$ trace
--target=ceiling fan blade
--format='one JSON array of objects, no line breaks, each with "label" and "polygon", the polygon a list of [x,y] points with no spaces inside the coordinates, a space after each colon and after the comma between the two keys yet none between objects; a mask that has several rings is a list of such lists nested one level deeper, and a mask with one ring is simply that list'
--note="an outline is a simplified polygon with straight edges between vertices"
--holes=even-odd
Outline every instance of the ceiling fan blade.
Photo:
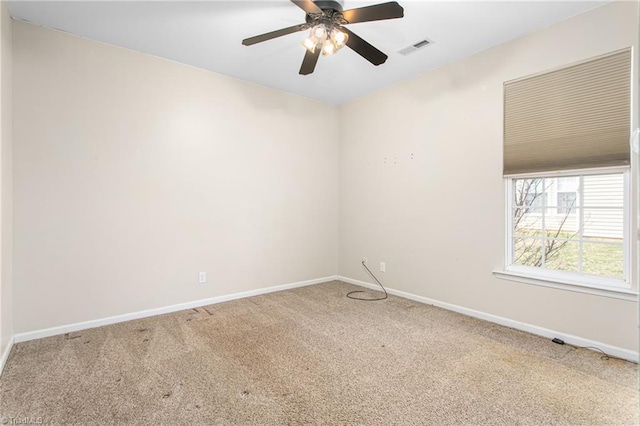
[{"label": "ceiling fan blade", "polygon": [[377,66],[383,63],[387,60],[388,56],[345,27],[340,28],[349,35],[346,45],[368,61]]},{"label": "ceiling fan blade", "polygon": [[300,69],[299,74],[303,75],[307,75],[313,73],[317,63],[320,53],[321,49],[315,49],[315,53],[312,53],[307,49]]},{"label": "ceiling fan blade", "polygon": [[309,0],[291,0],[292,2],[302,9],[308,14],[322,14],[323,12],[313,1]]},{"label": "ceiling fan blade", "polygon": [[343,17],[347,22],[349,24],[372,21],[400,18],[404,17],[404,9],[396,2],[390,2],[359,8],[346,10],[342,12]]},{"label": "ceiling fan blade", "polygon": [[273,39],[279,37],[308,29],[308,25],[304,24],[301,24],[293,26],[274,31],[260,35],[245,39],[242,42],[243,45],[248,46],[258,43]]}]

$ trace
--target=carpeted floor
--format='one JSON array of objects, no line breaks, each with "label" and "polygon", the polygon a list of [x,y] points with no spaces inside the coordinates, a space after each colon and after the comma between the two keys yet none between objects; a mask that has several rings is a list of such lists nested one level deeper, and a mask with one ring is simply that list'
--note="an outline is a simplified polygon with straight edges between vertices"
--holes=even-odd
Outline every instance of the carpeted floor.
[{"label": "carpeted floor", "polygon": [[638,424],[637,364],[603,359],[595,352],[556,345],[546,339],[394,296],[382,302],[357,302],[344,296],[356,286],[332,282],[54,337],[14,345],[0,383],[0,413],[6,421],[40,418],[44,423],[102,424],[275,424],[429,424],[446,425],[475,424],[533,425],[548,424],[610,425]]}]

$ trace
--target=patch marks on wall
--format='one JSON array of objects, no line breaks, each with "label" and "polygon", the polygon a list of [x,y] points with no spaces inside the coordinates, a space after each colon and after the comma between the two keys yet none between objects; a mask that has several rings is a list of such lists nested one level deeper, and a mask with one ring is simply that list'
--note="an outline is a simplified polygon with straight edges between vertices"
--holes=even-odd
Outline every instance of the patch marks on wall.
[{"label": "patch marks on wall", "polygon": [[[385,156],[383,159],[383,164],[392,164],[397,165],[400,161],[398,156]],[[408,156],[409,161],[410,160],[414,160],[415,158],[415,154],[411,152]],[[368,163],[369,167],[372,163]]]}]

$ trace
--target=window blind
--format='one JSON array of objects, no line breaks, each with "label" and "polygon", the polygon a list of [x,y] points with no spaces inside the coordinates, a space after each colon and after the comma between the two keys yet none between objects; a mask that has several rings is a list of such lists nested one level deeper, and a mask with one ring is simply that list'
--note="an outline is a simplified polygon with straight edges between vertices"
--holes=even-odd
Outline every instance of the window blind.
[{"label": "window blind", "polygon": [[504,160],[503,171],[505,175],[524,173],[625,165],[630,165],[630,110],[631,50],[627,49],[582,63],[547,73],[504,83]]}]

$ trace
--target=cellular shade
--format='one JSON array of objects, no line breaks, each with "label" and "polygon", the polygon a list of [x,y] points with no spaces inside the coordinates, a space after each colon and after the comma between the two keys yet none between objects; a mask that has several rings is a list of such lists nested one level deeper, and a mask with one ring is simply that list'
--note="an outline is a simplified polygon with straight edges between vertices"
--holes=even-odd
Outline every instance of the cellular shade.
[{"label": "cellular shade", "polygon": [[631,51],[627,49],[582,63],[536,76],[507,82],[504,86],[504,162],[503,171],[505,175],[524,173],[625,165],[630,165],[630,111]]}]

